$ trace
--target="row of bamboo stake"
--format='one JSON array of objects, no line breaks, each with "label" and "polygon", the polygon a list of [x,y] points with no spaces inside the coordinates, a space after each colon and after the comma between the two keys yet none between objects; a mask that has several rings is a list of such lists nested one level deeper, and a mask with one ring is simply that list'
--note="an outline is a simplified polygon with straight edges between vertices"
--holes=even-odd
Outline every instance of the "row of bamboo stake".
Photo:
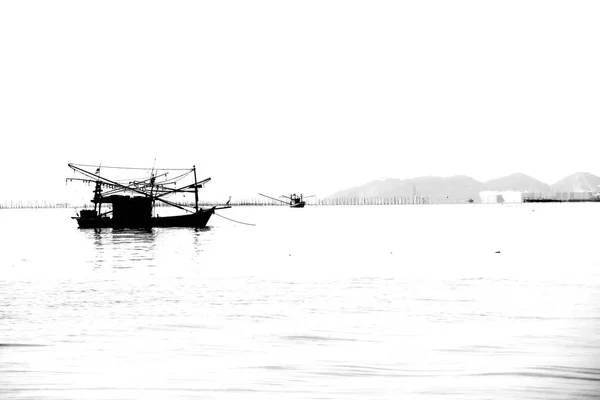
[{"label": "row of bamboo stake", "polygon": [[[398,205],[421,204],[431,204],[429,197],[422,197],[418,196],[412,197],[395,197],[365,197],[337,198],[307,199],[307,205],[328,206],[357,205]],[[58,208],[89,208],[90,204],[79,205],[62,202],[40,201],[6,201],[0,204],[0,209],[35,209]],[[245,198],[243,199],[231,200],[229,204],[233,206],[287,206],[287,204],[282,203],[271,200],[259,198]],[[204,201],[200,201],[199,205],[205,207],[216,205],[222,205],[224,202]],[[157,202],[156,206],[163,206],[163,204]],[[182,205],[193,206],[187,203]]]},{"label": "row of bamboo stake", "polygon": [[[336,205],[398,205],[421,204],[431,204],[430,197],[418,197],[369,197],[335,198],[309,199],[305,200],[307,205],[327,206]],[[254,198],[248,199],[233,200],[229,203],[233,206],[288,206],[287,204],[274,201]],[[200,202],[200,204],[206,206],[214,205],[217,203],[207,202]]]},{"label": "row of bamboo stake", "polygon": [[16,200],[14,201],[7,201],[0,203],[0,209],[36,209],[59,208],[69,208],[74,207],[68,203],[62,202],[40,201],[30,201]]}]

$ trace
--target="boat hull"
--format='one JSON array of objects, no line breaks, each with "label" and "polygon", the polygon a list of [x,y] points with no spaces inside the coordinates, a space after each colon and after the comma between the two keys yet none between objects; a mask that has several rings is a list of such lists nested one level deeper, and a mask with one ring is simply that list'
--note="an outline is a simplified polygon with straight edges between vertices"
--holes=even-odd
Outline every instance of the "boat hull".
[{"label": "boat hull", "polygon": [[74,217],[77,221],[79,228],[83,229],[94,228],[143,228],[166,227],[184,227],[205,228],[210,218],[214,214],[215,208],[201,210],[196,213],[183,215],[156,217],[136,219],[119,219],[104,217]]},{"label": "boat hull", "polygon": [[211,209],[203,210],[193,214],[161,217],[155,217],[151,218],[151,227],[186,227],[205,228],[210,218],[214,213],[214,208]]}]

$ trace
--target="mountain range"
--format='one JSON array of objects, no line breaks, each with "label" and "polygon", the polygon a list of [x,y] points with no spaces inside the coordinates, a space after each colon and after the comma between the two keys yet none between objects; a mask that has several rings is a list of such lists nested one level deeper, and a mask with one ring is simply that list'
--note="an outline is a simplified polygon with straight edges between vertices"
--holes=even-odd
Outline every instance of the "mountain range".
[{"label": "mountain range", "polygon": [[568,176],[550,185],[525,174],[517,173],[503,177],[483,182],[478,181],[468,176],[460,175],[445,177],[428,176],[406,179],[387,179],[371,181],[362,185],[333,193],[327,198],[382,197],[411,197],[415,194],[419,196],[428,197],[432,203],[450,203],[465,202],[472,198],[476,203],[480,201],[479,193],[486,190],[499,191],[510,191],[533,192],[548,195],[558,192],[571,192],[598,191],[600,187],[600,177],[587,172],[579,172]]}]

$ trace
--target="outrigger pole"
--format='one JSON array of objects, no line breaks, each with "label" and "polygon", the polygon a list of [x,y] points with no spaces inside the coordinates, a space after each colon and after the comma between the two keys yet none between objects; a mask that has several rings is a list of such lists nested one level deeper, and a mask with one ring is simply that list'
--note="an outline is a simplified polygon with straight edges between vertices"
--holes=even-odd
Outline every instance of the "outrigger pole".
[{"label": "outrigger pole", "polygon": [[[130,186],[126,186],[119,183],[100,176],[92,173],[76,166],[69,162],[68,166],[73,169],[87,176],[91,177],[96,178],[97,183],[101,182],[105,182],[111,185],[122,188],[124,190],[129,190],[148,197],[156,199],[169,205],[178,208],[187,212],[192,212],[184,207],[172,202],[159,198],[159,196],[152,196],[147,193],[143,191]],[[174,193],[181,190],[185,188],[190,188],[198,184],[195,183],[169,193]]]},{"label": "outrigger pole", "polygon": [[275,198],[259,193],[258,194],[260,195],[268,198],[274,200],[281,202],[285,204],[288,204],[289,206],[290,202],[289,201],[285,201]]},{"label": "outrigger pole", "polygon": [[197,214],[199,210],[198,207],[198,187],[197,183],[196,168],[194,164],[193,168],[194,178],[194,183],[195,201],[195,210]]}]

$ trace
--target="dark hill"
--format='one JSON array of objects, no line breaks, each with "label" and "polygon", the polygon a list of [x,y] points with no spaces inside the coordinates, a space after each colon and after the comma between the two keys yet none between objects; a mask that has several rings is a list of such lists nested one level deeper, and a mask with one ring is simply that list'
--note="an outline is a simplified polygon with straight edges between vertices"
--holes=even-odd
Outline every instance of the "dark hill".
[{"label": "dark hill", "polygon": [[548,196],[553,192],[575,192],[600,191],[600,177],[586,172],[571,174],[552,185],[545,183],[522,173],[517,173],[482,183],[470,177],[459,175],[451,177],[437,177],[431,176],[406,179],[388,179],[372,181],[360,186],[337,192],[327,197],[330,198],[358,198],[381,197],[399,197],[412,198],[415,189],[418,196],[429,197],[431,203],[461,203],[472,199],[476,202],[480,201],[479,192],[486,190],[505,191],[512,190],[516,191],[541,193]]},{"label": "dark hill", "polygon": [[577,192],[598,191],[600,188],[600,177],[599,177],[587,172],[579,172],[568,176],[551,185],[551,189],[555,192]]},{"label": "dark hill", "polygon": [[389,179],[372,181],[360,186],[334,193],[328,198],[377,197],[404,197],[411,198],[415,189],[418,196],[429,196],[431,203],[447,203],[466,202],[469,198],[479,202],[479,193],[482,189],[482,183],[470,177],[457,175],[452,177],[420,177],[408,179]]},{"label": "dark hill", "polygon": [[487,181],[483,183],[484,190],[504,191],[515,190],[513,191],[529,192],[549,194],[551,191],[550,185],[547,184],[527,175],[520,173],[516,173],[507,176]]}]

